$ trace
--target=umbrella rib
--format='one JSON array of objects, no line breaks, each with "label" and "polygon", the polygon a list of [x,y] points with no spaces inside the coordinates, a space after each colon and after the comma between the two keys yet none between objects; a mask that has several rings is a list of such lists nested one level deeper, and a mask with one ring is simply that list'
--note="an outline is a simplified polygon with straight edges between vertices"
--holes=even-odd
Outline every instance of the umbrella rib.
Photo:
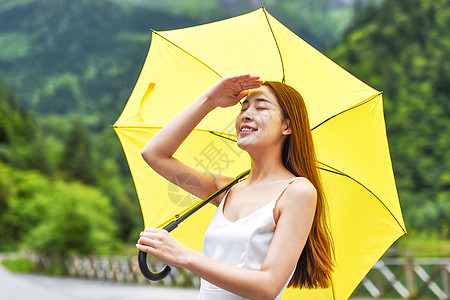
[{"label": "umbrella rib", "polygon": [[195,56],[184,49],[168,39],[155,30],[151,29],[153,33],[154,33],[162,38],[174,46],[187,54],[202,64],[209,69],[219,77],[222,78],[224,77],[221,75],[216,71],[204,62]]},{"label": "umbrella rib", "polygon": [[371,101],[377,97],[378,96],[382,94],[382,92],[378,92],[378,93],[372,96],[358,104],[344,110],[334,115],[323,121],[319,124],[315,126],[311,129],[311,131],[315,129],[332,119],[346,112],[363,105]]},{"label": "umbrella rib", "polygon": [[263,5],[262,8],[263,11],[269,27],[274,40],[278,51],[281,63],[283,77],[282,78],[282,83],[285,83],[285,73],[284,64],[280,49],[276,38],[271,25],[266,11]]},{"label": "umbrella rib", "polygon": [[211,131],[208,132],[214,135],[225,139],[233,142],[237,142],[237,140],[233,139],[221,134]]},{"label": "umbrella rib", "polygon": [[116,124],[110,126],[113,128],[124,129],[141,129],[145,128],[146,129],[153,128],[158,129],[162,129],[162,127],[161,126],[145,125],[146,124],[140,125],[114,125]]},{"label": "umbrella rib", "polygon": [[[118,129],[161,129],[164,128],[160,126],[146,125],[117,125],[113,124],[115,125],[111,125],[111,128]],[[227,136],[224,134],[220,134],[220,133],[209,130],[203,129],[195,129],[195,131],[200,132],[207,132],[214,135],[228,140],[233,142],[237,142],[237,140],[230,137],[227,137],[230,136],[234,136],[236,135],[228,134],[229,135]]]},{"label": "umbrella rib", "polygon": [[335,293],[334,284],[331,284],[331,285],[332,292],[333,300],[337,299],[335,297]]},{"label": "umbrella rib", "polygon": [[319,167],[319,169],[343,176],[344,176],[352,180],[368,191],[372,195],[382,204],[391,215],[406,235],[407,233],[406,231],[391,211],[382,200],[367,187],[357,180],[347,174],[346,174],[341,171],[326,164],[322,162],[318,161],[319,165],[320,164],[328,168],[325,168]]}]

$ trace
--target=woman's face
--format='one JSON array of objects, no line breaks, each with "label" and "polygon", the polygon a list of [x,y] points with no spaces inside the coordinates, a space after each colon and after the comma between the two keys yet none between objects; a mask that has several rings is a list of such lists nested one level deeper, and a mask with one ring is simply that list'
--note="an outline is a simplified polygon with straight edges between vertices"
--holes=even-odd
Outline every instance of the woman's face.
[{"label": "woman's face", "polygon": [[266,86],[262,86],[259,88],[251,91],[244,101],[240,112],[236,119],[236,123],[237,143],[240,148],[245,150],[256,149],[259,147],[269,147],[278,145],[283,142],[286,135],[290,134],[289,121],[284,119],[282,110],[277,99],[270,88]]}]

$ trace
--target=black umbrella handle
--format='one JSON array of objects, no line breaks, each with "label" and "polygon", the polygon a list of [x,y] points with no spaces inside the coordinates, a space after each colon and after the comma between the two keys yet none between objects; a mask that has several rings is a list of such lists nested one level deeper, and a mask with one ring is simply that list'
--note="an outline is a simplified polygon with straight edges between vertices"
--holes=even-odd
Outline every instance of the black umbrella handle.
[{"label": "black umbrella handle", "polygon": [[[241,179],[249,174],[251,170],[247,170],[237,176],[234,180],[224,187],[217,191],[206,199],[202,201],[197,205],[192,208],[182,216],[176,216],[175,220],[166,225],[163,229],[170,232],[177,227],[179,223],[180,223],[208,203],[213,199],[235,184]],[[147,261],[147,253],[139,251],[138,260],[139,267],[141,271],[144,276],[151,281],[159,281],[163,279],[170,273],[171,269],[167,264],[158,272],[153,272],[148,268]]]},{"label": "black umbrella handle", "polygon": [[138,262],[140,270],[144,277],[151,281],[159,281],[165,278],[171,271],[171,270],[170,266],[166,265],[158,272],[153,272],[148,268],[147,261],[147,253],[140,251],[139,250],[138,261]]},{"label": "black umbrella handle", "polygon": [[[144,251],[139,251],[138,258],[138,263],[140,270],[144,277],[151,281],[159,281],[165,278],[171,271],[171,270],[170,266],[166,265],[158,272],[153,272],[148,268],[147,259],[147,253],[143,252]],[[163,229],[168,231],[169,232],[170,232],[178,226],[178,220],[174,221],[173,221],[164,227]]]}]

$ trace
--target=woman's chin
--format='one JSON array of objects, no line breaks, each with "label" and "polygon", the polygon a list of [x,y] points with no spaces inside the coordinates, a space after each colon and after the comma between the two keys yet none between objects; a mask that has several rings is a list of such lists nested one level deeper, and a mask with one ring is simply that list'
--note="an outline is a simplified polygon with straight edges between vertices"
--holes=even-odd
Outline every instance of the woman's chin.
[{"label": "woman's chin", "polygon": [[249,139],[238,139],[237,144],[238,147],[243,150],[247,151],[255,147],[254,141],[253,141]]}]

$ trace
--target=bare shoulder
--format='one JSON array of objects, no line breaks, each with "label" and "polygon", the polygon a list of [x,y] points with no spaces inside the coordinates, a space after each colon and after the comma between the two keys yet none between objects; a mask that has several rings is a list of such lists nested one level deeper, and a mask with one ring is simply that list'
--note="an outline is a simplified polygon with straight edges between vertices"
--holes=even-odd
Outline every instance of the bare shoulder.
[{"label": "bare shoulder", "polygon": [[[292,182],[279,200],[274,211],[274,217],[277,223],[282,214],[286,218],[292,221],[295,220],[299,222],[313,216],[316,207],[317,197],[317,191],[311,182],[307,179],[302,177]],[[299,216],[303,216],[300,219]]]},{"label": "bare shoulder", "polygon": [[297,199],[297,201],[316,201],[317,192],[314,186],[313,185],[307,178],[302,177],[293,181],[287,189],[285,193],[286,198],[292,199],[291,198]]},{"label": "bare shoulder", "polygon": [[306,178],[302,177],[293,181],[286,190],[284,194],[281,198],[279,202],[279,208],[283,210],[284,207],[289,207],[289,209],[301,208],[305,208],[305,206],[311,206],[315,207],[317,198],[317,192],[315,188],[311,182]]}]

